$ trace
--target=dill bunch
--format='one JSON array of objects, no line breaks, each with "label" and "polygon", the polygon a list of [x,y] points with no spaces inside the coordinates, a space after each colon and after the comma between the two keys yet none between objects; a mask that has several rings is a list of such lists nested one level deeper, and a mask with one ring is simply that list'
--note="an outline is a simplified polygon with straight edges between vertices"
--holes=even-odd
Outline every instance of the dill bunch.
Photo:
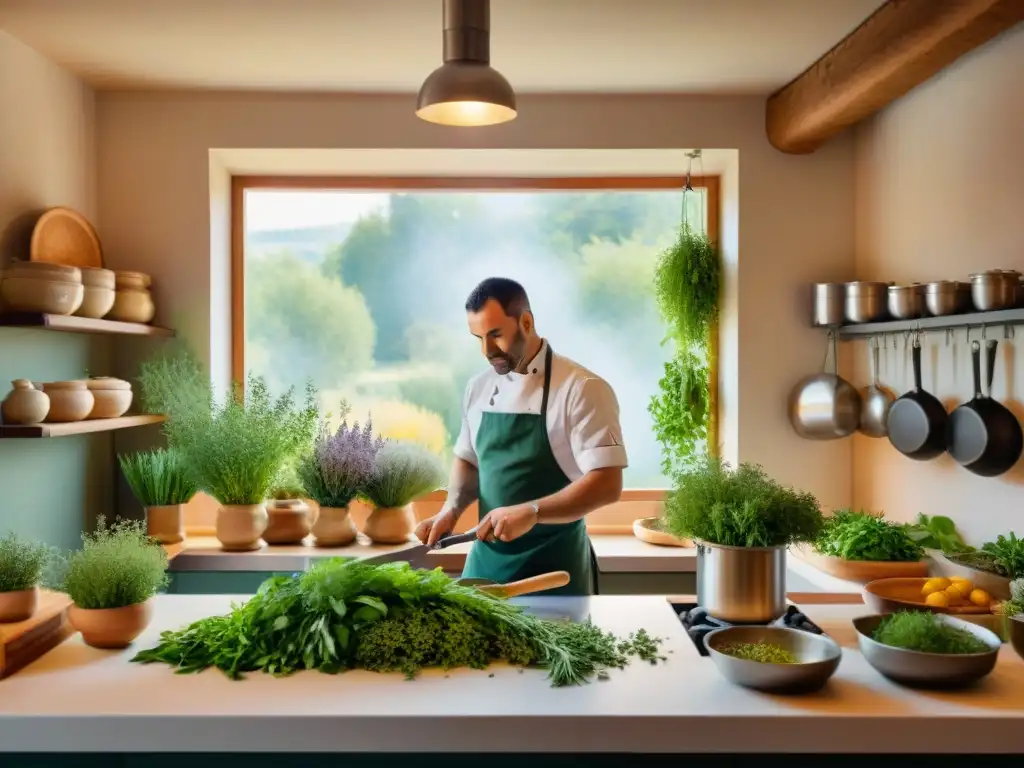
[{"label": "dill bunch", "polygon": [[159,449],[153,451],[119,455],[118,459],[122,472],[136,499],[144,507],[163,506],[185,504],[195,495],[197,488],[188,472],[182,456],[176,449]]},{"label": "dill bunch", "polygon": [[0,593],[28,590],[37,586],[42,582],[47,568],[55,562],[55,550],[47,545],[26,540],[19,537],[13,532],[9,532],[4,538],[0,539]]},{"label": "dill bunch", "polygon": [[707,344],[711,329],[717,318],[721,273],[721,264],[717,248],[707,235],[695,230],[685,222],[680,228],[675,242],[661,254],[655,271],[654,286],[657,305],[672,334],[683,349],[695,345],[704,348]]},{"label": "dill bunch", "polygon": [[903,611],[887,615],[883,618],[873,633],[873,639],[885,645],[918,652],[942,654],[969,654],[986,652],[990,649],[985,643],[963,628],[946,624],[935,614],[929,611]]},{"label": "dill bunch", "polygon": [[167,584],[167,554],[161,546],[147,536],[141,523],[137,521],[118,521],[108,527],[103,517],[98,517],[96,531],[92,534],[83,534],[83,548],[67,555],[63,563],[59,589],[67,593],[78,607],[86,609],[104,609],[124,607],[146,601]]},{"label": "dill bunch", "polygon": [[373,566],[352,560],[333,559],[316,563],[308,572],[268,579],[253,598],[223,616],[204,618],[181,630],[163,633],[159,645],[141,652],[132,660],[142,663],[167,663],[183,674],[216,667],[234,680],[256,670],[280,676],[311,669],[331,674],[354,668],[383,672],[400,672],[412,679],[422,668],[486,667],[495,660],[547,669],[553,686],[580,684],[610,668],[623,668],[632,655],[653,660],[659,640],[640,632],[625,642],[589,623],[544,620],[523,611],[520,607],[471,587],[460,585],[439,570],[414,570],[405,561]]}]

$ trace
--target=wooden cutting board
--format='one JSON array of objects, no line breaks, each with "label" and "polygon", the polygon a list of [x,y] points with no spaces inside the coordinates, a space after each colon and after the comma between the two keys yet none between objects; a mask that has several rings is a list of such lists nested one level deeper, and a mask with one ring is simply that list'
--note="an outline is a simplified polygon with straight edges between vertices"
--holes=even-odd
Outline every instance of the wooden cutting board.
[{"label": "wooden cutting board", "polygon": [[47,210],[37,222],[33,230],[30,248],[30,260],[34,262],[43,262],[76,267],[89,267],[100,268],[104,266],[101,244],[96,231],[85,217],[70,208],[58,207]]},{"label": "wooden cutting board", "polygon": [[72,602],[66,594],[43,590],[40,595],[39,608],[33,617],[26,621],[8,624],[0,624],[0,679],[15,673],[53,649],[73,633],[67,618],[67,609]]}]

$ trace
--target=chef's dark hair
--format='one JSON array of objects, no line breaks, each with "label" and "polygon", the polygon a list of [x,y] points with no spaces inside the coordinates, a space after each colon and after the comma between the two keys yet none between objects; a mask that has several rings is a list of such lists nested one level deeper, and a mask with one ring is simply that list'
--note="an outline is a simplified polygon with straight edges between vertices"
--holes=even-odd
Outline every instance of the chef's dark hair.
[{"label": "chef's dark hair", "polygon": [[519,319],[525,311],[531,311],[529,300],[526,292],[521,284],[511,279],[498,277],[492,277],[484,280],[476,286],[470,294],[465,305],[465,311],[475,313],[481,311],[486,303],[491,299],[499,303],[506,315]]}]

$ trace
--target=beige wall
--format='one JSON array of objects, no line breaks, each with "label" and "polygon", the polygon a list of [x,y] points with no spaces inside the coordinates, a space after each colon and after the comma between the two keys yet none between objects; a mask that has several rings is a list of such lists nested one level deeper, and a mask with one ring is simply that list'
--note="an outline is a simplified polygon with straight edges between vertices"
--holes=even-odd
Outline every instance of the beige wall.
[{"label": "beige wall", "polygon": [[727,456],[764,463],[769,472],[818,494],[827,506],[850,501],[850,443],[812,444],[795,438],[784,413],[787,393],[798,377],[821,366],[821,337],[807,327],[806,282],[847,276],[853,269],[853,138],[841,137],[811,157],[785,156],[770,148],[765,138],[763,99],[665,96],[523,96],[520,118],[508,125],[476,130],[450,129],[423,123],[412,115],[412,96],[317,96],[313,95],[102,93],[98,98],[99,206],[108,258],[114,266],[152,272],[160,321],[176,324],[219,370],[226,370],[226,265],[221,257],[223,208],[211,198],[211,187],[223,187],[216,169],[211,170],[211,149],[472,148],[661,149],[690,147],[738,149],[739,162],[723,178],[730,309],[723,342],[723,372],[728,424],[724,428]]},{"label": "beige wall", "polygon": [[[84,84],[5,33],[0,34],[0,266],[13,258],[27,258],[30,233],[39,213],[49,206],[70,205],[96,221],[94,94]],[[0,536],[9,529],[65,548],[77,545],[82,527],[98,513],[111,513],[111,438],[107,434],[44,440],[0,440]],[[87,368],[94,376],[112,372],[111,340],[83,335],[0,328],[0,398],[5,395],[13,378],[26,378],[41,382],[83,377]]]},{"label": "beige wall", "polygon": [[[856,262],[858,278],[912,282],[939,279],[964,279],[973,271],[994,268],[1024,269],[1024,76],[1024,28],[1018,27],[957,63],[857,130],[857,203]],[[950,515],[974,544],[1014,529],[1024,534],[1024,463],[1000,479],[974,477],[945,457],[923,464],[903,458],[885,441],[857,437],[854,442],[854,503],[909,520],[919,512]],[[946,347],[944,333],[928,336],[923,356],[924,384],[951,408],[971,395],[969,350],[964,332],[959,332],[953,345]],[[993,395],[1006,400],[1019,417],[1024,417],[1024,355],[1016,350],[1024,340],[1023,332],[1016,341],[1000,345]],[[899,393],[910,386],[911,376],[901,339],[897,350],[887,349],[882,368],[883,381]],[[866,348],[858,343],[858,382],[863,382]]]}]

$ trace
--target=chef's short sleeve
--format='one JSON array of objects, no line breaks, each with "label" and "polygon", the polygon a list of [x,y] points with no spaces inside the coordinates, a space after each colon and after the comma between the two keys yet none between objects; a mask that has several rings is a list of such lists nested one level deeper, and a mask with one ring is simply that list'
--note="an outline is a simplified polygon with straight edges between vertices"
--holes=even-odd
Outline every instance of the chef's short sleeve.
[{"label": "chef's short sleeve", "polygon": [[468,411],[473,391],[473,382],[471,381],[466,390],[463,400],[461,426],[460,431],[453,450],[455,456],[477,467],[478,461],[473,444],[468,417]]},{"label": "chef's short sleeve", "polygon": [[573,456],[581,472],[585,474],[596,469],[628,466],[627,456],[622,437],[617,399],[613,390],[604,380],[596,377],[581,378],[574,388],[568,400],[569,437]]}]

